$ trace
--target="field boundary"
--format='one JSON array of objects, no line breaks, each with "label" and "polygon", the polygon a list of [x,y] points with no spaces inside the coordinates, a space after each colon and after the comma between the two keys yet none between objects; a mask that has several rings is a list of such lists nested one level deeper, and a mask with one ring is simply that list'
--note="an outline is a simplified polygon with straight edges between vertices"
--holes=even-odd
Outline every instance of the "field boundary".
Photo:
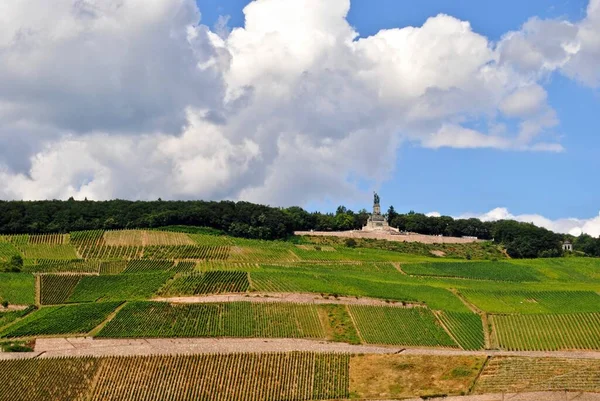
[{"label": "field boundary", "polygon": [[332,296],[322,296],[316,293],[289,293],[254,292],[250,293],[241,293],[213,294],[192,296],[174,297],[156,297],[148,300],[158,302],[167,302],[175,304],[216,303],[241,302],[272,303],[315,304],[361,305],[370,306],[382,306],[402,308],[427,308],[425,304],[403,301],[388,301],[380,299],[364,297]]},{"label": "field boundary", "polygon": [[[492,357],[505,356],[512,357],[589,359],[600,360],[600,352],[577,352],[557,351],[553,352],[484,350],[472,351],[444,348],[428,348],[372,345],[358,345],[320,340],[277,338],[177,338],[99,339],[88,337],[54,337],[50,338],[37,338],[34,353],[23,353],[18,357],[29,358],[37,356],[42,352],[41,358],[69,356],[109,356],[132,355],[160,355],[230,353],[266,353],[300,351],[323,352],[336,352],[358,354],[392,354],[444,356],[473,356]],[[14,359],[13,353],[0,353],[0,359]]]}]

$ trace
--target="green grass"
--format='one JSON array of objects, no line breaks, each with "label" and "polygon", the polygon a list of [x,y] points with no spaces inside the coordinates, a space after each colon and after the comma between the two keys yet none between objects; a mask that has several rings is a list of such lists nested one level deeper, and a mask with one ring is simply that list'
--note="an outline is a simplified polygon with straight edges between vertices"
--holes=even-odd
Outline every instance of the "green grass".
[{"label": "green grass", "polygon": [[55,305],[65,303],[65,302],[73,292],[80,280],[82,276],[74,275],[40,275],[40,303],[43,305]]},{"label": "green grass", "polygon": [[67,301],[72,303],[121,300],[129,300],[148,299],[171,277],[171,273],[157,273],[153,274],[141,274],[93,276],[84,276],[80,281]]},{"label": "green grass", "polygon": [[469,301],[482,310],[491,313],[518,313],[525,314],[558,313],[600,312],[600,296],[596,292],[588,291],[492,291],[470,290],[460,290],[461,294]]},{"label": "green grass", "polygon": [[318,316],[317,308],[312,305],[280,304],[276,303],[252,303],[248,302],[213,304],[194,304],[174,305],[158,302],[130,302],[101,330],[98,336],[111,338],[148,337],[274,337],[297,338],[326,338],[325,333]]},{"label": "green grass", "polygon": [[330,340],[349,343],[352,344],[360,344],[360,340],[359,336],[345,305],[325,304],[323,305],[318,305],[319,311],[326,320],[328,328],[326,331]]},{"label": "green grass", "polygon": [[466,350],[474,350],[483,349],[485,346],[484,330],[482,320],[480,316],[473,313],[449,312],[440,312],[438,316],[453,337],[462,348]]},{"label": "green grass", "polygon": [[429,309],[417,307],[411,308],[367,306],[349,306],[350,313],[363,340],[369,344],[379,344],[413,346],[433,346],[456,347],[456,344],[441,326],[434,315]]},{"label": "green grass", "polygon": [[572,314],[532,315],[496,315],[492,317],[497,334],[499,346],[504,349],[511,350],[530,350],[549,351],[579,349],[586,350],[600,350],[600,313],[576,313]]},{"label": "green grass", "polygon": [[100,303],[46,307],[30,314],[21,320],[10,326],[0,333],[0,337],[7,338],[35,336],[42,335],[75,334],[86,334],[102,322],[119,306],[119,302],[109,302],[105,303]]},{"label": "green grass", "polygon": [[165,285],[160,291],[160,295],[165,296],[175,296],[204,294],[246,292],[249,289],[248,272],[226,271],[209,271],[207,272],[195,272],[179,275]]},{"label": "green grass", "polygon": [[451,277],[485,280],[510,281],[520,282],[533,281],[539,281],[533,269],[505,262],[456,262],[454,263],[434,263],[406,264],[402,265],[402,269],[408,274],[415,275]]},{"label": "green grass", "polygon": [[27,305],[35,303],[35,279],[32,274],[24,273],[0,273],[0,301],[7,301],[11,304],[16,304]]}]

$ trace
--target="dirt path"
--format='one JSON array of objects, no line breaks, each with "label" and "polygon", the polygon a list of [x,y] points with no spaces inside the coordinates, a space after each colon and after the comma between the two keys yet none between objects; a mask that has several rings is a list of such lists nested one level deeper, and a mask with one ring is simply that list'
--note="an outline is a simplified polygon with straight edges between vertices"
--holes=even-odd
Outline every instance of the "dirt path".
[{"label": "dirt path", "polygon": [[403,307],[421,307],[425,305],[413,303],[393,301],[386,302],[386,300],[359,297],[347,297],[341,296],[337,297],[329,296],[323,296],[313,293],[261,293],[241,294],[226,294],[199,296],[173,297],[167,298],[154,298],[153,301],[161,301],[173,303],[209,303],[232,302],[290,303],[311,304],[333,304],[356,305],[386,306]]},{"label": "dirt path", "polygon": [[494,351],[469,351],[445,349],[409,348],[362,345],[353,345],[342,343],[315,340],[297,339],[263,339],[217,338],[161,339],[96,339],[89,337],[75,337],[71,338],[48,338],[36,339],[35,352],[18,354],[6,353],[0,353],[0,359],[29,358],[38,357],[42,358],[66,356],[111,356],[128,355],[133,356],[179,354],[236,353],[246,352],[255,353],[301,351],[324,352],[359,353],[390,354],[399,353],[409,355],[453,356],[513,356],[542,358],[547,357],[553,357],[583,359],[600,359],[600,352],[526,352]]},{"label": "dirt path", "polygon": [[28,305],[15,305],[9,304],[6,308],[2,306],[0,306],[0,313],[5,312],[15,311],[19,311],[27,309],[30,306]]},{"label": "dirt path", "polygon": [[[570,392],[562,392],[557,391],[553,392],[541,392],[519,393],[491,394],[464,396],[455,396],[427,398],[427,401],[512,401],[595,401],[600,400],[600,394],[594,393]],[[422,397],[405,400],[406,401],[423,401]]]}]

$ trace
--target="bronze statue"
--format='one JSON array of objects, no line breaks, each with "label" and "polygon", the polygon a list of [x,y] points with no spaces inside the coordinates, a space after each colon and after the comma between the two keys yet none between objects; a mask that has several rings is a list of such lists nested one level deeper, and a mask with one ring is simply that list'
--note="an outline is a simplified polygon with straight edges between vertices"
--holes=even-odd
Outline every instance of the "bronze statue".
[{"label": "bronze statue", "polygon": [[379,195],[375,192],[374,193],[374,203],[375,205],[379,205],[380,201],[380,199]]}]

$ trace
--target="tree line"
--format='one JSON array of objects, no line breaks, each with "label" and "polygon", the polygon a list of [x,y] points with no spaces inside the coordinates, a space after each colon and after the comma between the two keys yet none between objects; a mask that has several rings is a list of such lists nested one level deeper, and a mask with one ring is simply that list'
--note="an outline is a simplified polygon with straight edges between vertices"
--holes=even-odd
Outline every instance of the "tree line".
[{"label": "tree line", "polygon": [[[81,230],[151,228],[170,226],[184,226],[209,227],[232,236],[269,240],[289,238],[296,231],[341,231],[362,229],[370,214],[365,209],[355,212],[343,206],[338,207],[335,213],[309,212],[300,207],[278,208],[246,202],[220,201],[130,201],[122,200],[100,201],[69,201],[0,201],[0,234],[41,233],[62,233]],[[553,257],[562,255],[562,241],[569,237],[574,245],[574,249],[592,256],[600,256],[600,239],[584,235],[576,238],[558,234],[532,224],[506,220],[491,222],[483,222],[477,219],[454,219],[448,216],[434,217],[412,212],[404,214],[397,213],[392,205],[388,210],[386,216],[390,225],[398,230],[423,234],[461,237],[466,236],[493,241],[504,246],[511,257],[518,258]]]}]

